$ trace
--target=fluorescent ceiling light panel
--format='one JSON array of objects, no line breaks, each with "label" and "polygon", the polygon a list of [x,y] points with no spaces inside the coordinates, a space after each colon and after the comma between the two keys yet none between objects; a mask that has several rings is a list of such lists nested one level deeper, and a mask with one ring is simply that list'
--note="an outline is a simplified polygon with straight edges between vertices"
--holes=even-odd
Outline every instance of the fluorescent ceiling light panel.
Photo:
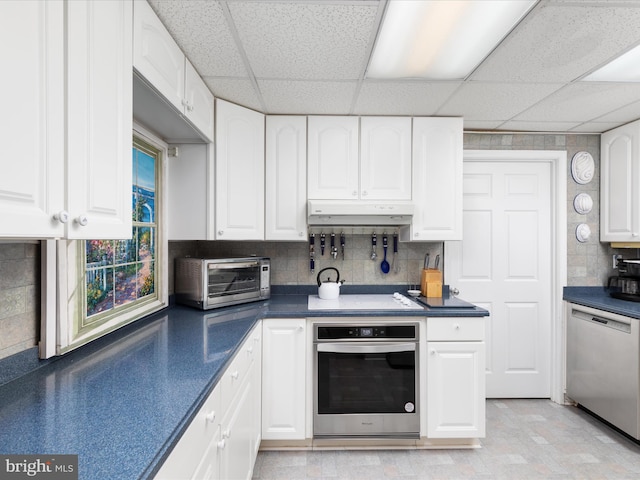
[{"label": "fluorescent ceiling light panel", "polygon": [[613,60],[604,66],[583,78],[584,81],[623,82],[640,82],[640,45],[639,45]]},{"label": "fluorescent ceiling light panel", "polygon": [[383,22],[367,72],[367,77],[383,79],[416,78],[440,80],[461,79],[467,77],[512,29],[537,1],[533,0],[389,0]]}]

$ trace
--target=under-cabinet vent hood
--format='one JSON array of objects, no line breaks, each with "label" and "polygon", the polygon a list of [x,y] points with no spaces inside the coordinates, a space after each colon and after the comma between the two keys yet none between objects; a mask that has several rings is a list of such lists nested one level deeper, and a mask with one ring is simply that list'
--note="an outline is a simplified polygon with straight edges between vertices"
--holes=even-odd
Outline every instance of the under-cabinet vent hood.
[{"label": "under-cabinet vent hood", "polygon": [[318,225],[341,226],[356,226],[407,225],[411,223],[415,207],[410,203],[372,202],[328,200],[308,200],[308,222],[309,226]]}]

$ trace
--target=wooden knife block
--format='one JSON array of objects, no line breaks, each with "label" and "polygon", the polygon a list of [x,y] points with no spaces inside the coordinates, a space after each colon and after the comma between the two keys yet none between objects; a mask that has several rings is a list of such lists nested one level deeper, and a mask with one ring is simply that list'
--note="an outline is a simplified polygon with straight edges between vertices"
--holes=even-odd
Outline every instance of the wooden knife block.
[{"label": "wooden knife block", "polygon": [[423,296],[428,297],[435,297],[437,298],[442,297],[442,272],[437,269],[423,269],[421,276],[421,292]]}]

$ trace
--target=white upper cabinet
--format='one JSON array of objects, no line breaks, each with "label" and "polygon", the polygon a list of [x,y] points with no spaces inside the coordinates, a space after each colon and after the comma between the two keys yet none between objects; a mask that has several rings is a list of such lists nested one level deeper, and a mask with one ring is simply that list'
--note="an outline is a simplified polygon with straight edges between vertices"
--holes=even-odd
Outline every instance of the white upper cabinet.
[{"label": "white upper cabinet", "polygon": [[3,173],[0,177],[0,211],[3,219],[0,236],[19,238],[122,238],[131,236],[131,172],[132,94],[131,78],[132,58],[132,3],[118,1],[54,1],[0,2],[0,17],[8,19],[0,34],[3,65],[12,74],[5,76],[2,97],[2,106],[12,113],[12,120],[5,125],[5,152],[0,163]]},{"label": "white upper cabinet", "polygon": [[68,211],[71,217],[67,225],[67,237],[78,239],[131,238],[132,126],[132,3],[114,0],[110,1],[68,1],[67,6],[67,46],[68,50],[67,69],[67,179]]},{"label": "white upper cabinet", "polygon": [[418,117],[413,119],[413,165],[412,169],[413,197],[415,208],[412,225],[401,230],[401,241],[427,241],[462,240],[462,179],[463,145],[463,118]]},{"label": "white upper cabinet", "polygon": [[411,117],[362,117],[360,123],[360,143],[361,147],[360,176],[360,199],[365,200],[411,200],[412,196],[411,175],[412,154],[411,149]]},{"label": "white upper cabinet", "polygon": [[640,242],[640,121],[637,121],[603,133],[601,137],[601,164],[600,187],[601,191],[600,208],[601,221],[600,240],[604,242]]},{"label": "white upper cabinet", "polygon": [[358,117],[338,116],[309,116],[308,121],[308,199],[321,199],[354,200],[359,198],[359,121]]},{"label": "white upper cabinet", "polygon": [[10,112],[11,118],[3,122],[3,154],[0,158],[0,236],[5,237],[59,237],[65,234],[64,224],[54,220],[53,216],[66,208],[64,204],[64,34],[63,2],[59,1],[23,2],[19,1],[9,2],[0,2],[0,17],[6,20],[0,30],[0,53],[5,71],[11,73],[3,75],[3,87],[0,91],[0,101],[4,112]]},{"label": "white upper cabinet", "polygon": [[213,96],[197,73],[155,13],[147,2],[139,0],[134,2],[134,51],[133,66],[139,74],[198,129],[208,141],[213,141],[214,129],[214,100]]},{"label": "white upper cabinet", "polygon": [[312,115],[309,119],[308,182],[308,198],[316,200],[354,200],[369,201],[392,200],[411,201],[411,117],[368,117],[330,116],[316,117]]},{"label": "white upper cabinet", "polygon": [[216,131],[216,173],[215,177],[216,215],[216,240],[264,240],[264,114],[218,99],[216,108],[217,112]]},{"label": "white upper cabinet", "polygon": [[265,240],[307,241],[307,165],[306,116],[266,116],[266,123],[265,232]]}]

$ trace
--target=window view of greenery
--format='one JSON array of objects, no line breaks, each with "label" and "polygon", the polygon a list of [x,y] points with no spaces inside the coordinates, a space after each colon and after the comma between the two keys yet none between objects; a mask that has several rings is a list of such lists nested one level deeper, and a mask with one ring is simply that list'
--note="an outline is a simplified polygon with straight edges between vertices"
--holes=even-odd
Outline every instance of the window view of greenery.
[{"label": "window view of greenery", "polygon": [[157,235],[156,202],[156,169],[158,154],[149,148],[137,143],[133,146],[132,207],[133,230],[131,238],[126,240],[87,240],[85,245],[86,313],[87,323],[91,322],[90,317],[122,307],[156,294],[156,275],[155,271]]}]

